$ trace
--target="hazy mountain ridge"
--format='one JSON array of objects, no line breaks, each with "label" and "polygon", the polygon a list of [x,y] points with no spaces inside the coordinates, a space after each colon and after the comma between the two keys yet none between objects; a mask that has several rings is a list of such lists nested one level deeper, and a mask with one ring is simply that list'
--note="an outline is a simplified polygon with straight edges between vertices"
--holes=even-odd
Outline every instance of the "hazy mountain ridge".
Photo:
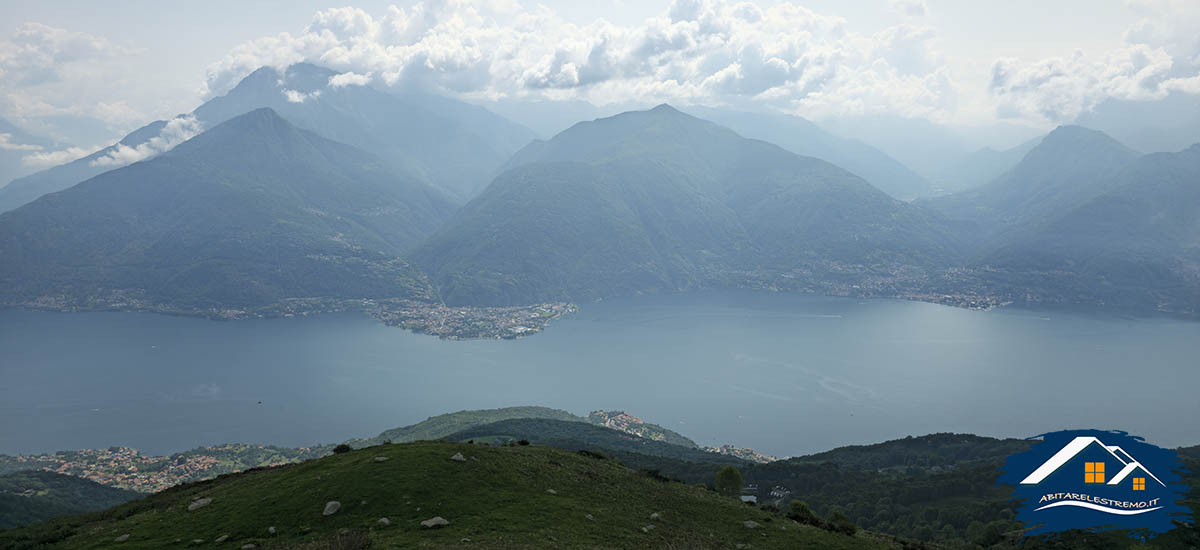
[{"label": "hazy mountain ridge", "polygon": [[1030,285],[1033,280],[1043,287],[1059,290],[1053,301],[1099,303],[1125,308],[1152,307],[1167,311],[1193,314],[1200,311],[1200,143],[1178,153],[1156,153],[1144,156],[1109,178],[1103,186],[1111,190],[1074,208],[1025,237],[1009,243],[986,257],[982,263],[1005,270],[1015,285]]},{"label": "hazy mountain ridge", "polygon": [[936,193],[925,179],[882,151],[859,140],[840,137],[827,132],[817,124],[798,116],[727,111],[718,109],[692,107],[685,110],[734,130],[743,136],[776,144],[793,153],[821,159],[861,177],[876,187],[895,198],[907,200]]},{"label": "hazy mountain ridge", "polygon": [[[25,162],[26,156],[39,152],[53,151],[62,145],[52,139],[37,135],[0,117],[0,191],[12,180],[36,171]],[[0,212],[3,212],[3,203],[0,203]]]},{"label": "hazy mountain ridge", "polygon": [[1140,155],[1101,132],[1076,126],[1060,126],[1029,151],[1016,166],[990,183],[960,193],[921,202],[951,218],[978,223],[983,241],[992,240],[1010,231],[1023,231],[1047,222],[1063,212],[1109,190],[1108,176],[1127,165]]},{"label": "hazy mountain ridge", "polygon": [[432,297],[423,277],[398,256],[433,230],[454,207],[441,193],[422,183],[398,178],[373,155],[296,128],[266,108],[230,120],[160,156],[113,171],[0,216],[0,253],[6,303],[22,303],[42,297],[86,304],[113,295],[130,302],[142,300],[204,309],[261,306],[284,298],[307,297]]},{"label": "hazy mountain ridge", "polygon": [[[212,98],[190,113],[201,127],[208,128],[255,109],[269,107],[295,125],[336,141],[353,145],[382,157],[398,175],[418,178],[442,188],[462,203],[481,188],[512,153],[534,138],[534,132],[485,109],[443,97],[420,94],[391,94],[366,86],[333,87],[329,80],[337,72],[302,62],[280,72],[265,66],[246,77],[226,95]],[[137,148],[160,134],[168,121],[155,121],[125,136],[120,142],[79,159],[20,178],[0,190],[0,212],[11,210],[48,193],[60,191],[115,167],[99,161],[115,152],[121,146]]]}]

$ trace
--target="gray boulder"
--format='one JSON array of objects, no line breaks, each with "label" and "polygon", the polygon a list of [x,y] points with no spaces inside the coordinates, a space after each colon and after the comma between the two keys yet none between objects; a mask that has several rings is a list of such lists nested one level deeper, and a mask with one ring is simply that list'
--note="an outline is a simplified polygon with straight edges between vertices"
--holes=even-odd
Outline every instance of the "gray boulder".
[{"label": "gray boulder", "polygon": [[434,517],[420,522],[423,527],[428,528],[437,528],[451,524],[449,521],[439,516]]},{"label": "gray boulder", "polygon": [[323,511],[323,516],[330,516],[336,513],[340,510],[341,504],[339,501],[330,501],[325,504]]},{"label": "gray boulder", "polygon": [[194,511],[204,507],[212,503],[212,499],[207,497],[206,497],[197,499],[188,505],[187,510],[190,511]]}]

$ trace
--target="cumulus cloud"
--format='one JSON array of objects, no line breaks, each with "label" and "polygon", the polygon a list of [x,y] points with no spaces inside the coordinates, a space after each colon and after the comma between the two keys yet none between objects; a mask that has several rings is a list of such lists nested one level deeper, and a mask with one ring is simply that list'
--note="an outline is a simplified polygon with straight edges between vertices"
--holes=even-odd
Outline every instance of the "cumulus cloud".
[{"label": "cumulus cloud", "polygon": [[9,133],[0,133],[0,150],[21,151],[37,151],[42,149],[42,147],[38,145],[28,144],[22,144],[13,142],[13,136]]},{"label": "cumulus cloud", "polygon": [[74,32],[33,22],[21,25],[9,39],[0,43],[0,76],[11,85],[31,85],[62,80],[71,63],[119,53],[116,47],[103,38],[85,33]]},{"label": "cumulus cloud", "polygon": [[[759,104],[807,115],[895,112],[912,116],[935,115],[954,105],[956,86],[937,48],[933,30],[905,23],[871,36],[848,32],[842,18],[823,15],[787,2],[765,8],[754,3],[717,0],[677,0],[661,14],[634,25],[617,25],[601,19],[582,25],[568,21],[546,6],[523,8],[514,3],[481,4],[458,0],[421,2],[405,9],[393,6],[376,15],[354,7],[319,11],[299,34],[284,33],[243,43],[207,70],[207,95],[222,94],[260,65],[281,68],[303,60],[344,72],[329,82],[331,87],[372,83],[384,86],[423,89],[467,98],[582,99],[598,104],[663,101],[714,104]],[[904,3],[908,12],[923,10],[923,3],[914,0]]]},{"label": "cumulus cloud", "polygon": [[71,147],[66,149],[55,151],[42,151],[29,154],[22,157],[22,164],[30,168],[41,169],[48,168],[56,166],[82,158],[92,153],[97,148]]},{"label": "cumulus cloud", "polygon": [[158,135],[135,147],[119,144],[112,151],[90,162],[92,166],[116,167],[140,161],[171,149],[203,131],[203,126],[193,115],[185,115],[174,118],[167,122]]},{"label": "cumulus cloud", "polygon": [[1124,44],[1119,48],[1099,54],[1090,54],[1078,49],[1070,55],[1025,62],[1009,58],[998,59],[992,64],[989,90],[998,100],[997,110],[1002,117],[1022,117],[1037,116],[1054,123],[1069,122],[1107,99],[1146,101],[1164,99],[1171,91],[1200,95],[1200,11],[1172,0],[1142,0],[1130,3],[1145,15],[1124,34]]}]

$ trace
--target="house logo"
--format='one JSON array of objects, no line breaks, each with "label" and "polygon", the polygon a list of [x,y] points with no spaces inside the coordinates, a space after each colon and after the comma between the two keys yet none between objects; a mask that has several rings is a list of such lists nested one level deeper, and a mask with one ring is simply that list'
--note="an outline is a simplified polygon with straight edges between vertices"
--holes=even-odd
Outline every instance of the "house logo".
[{"label": "house logo", "polygon": [[1014,486],[1013,497],[1018,506],[1017,518],[1029,528],[1028,536],[1076,529],[1085,530],[1129,529],[1131,533],[1162,533],[1191,520],[1190,511],[1181,501],[1188,488],[1180,479],[1182,464],[1175,452],[1154,446],[1124,432],[1070,430],[1043,434],[1030,450],[1010,457],[1003,468],[1000,484]]}]

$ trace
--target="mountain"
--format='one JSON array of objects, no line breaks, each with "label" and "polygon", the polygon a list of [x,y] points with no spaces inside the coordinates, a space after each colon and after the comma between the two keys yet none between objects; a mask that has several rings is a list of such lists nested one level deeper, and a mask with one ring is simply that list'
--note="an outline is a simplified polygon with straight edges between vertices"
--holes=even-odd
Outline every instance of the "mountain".
[{"label": "mountain", "polygon": [[713,286],[782,286],[800,288],[837,282],[851,285],[876,276],[889,279],[904,266],[921,268],[953,261],[959,253],[953,228],[934,214],[892,198],[860,178],[822,160],[795,155],[769,143],[743,138],[730,130],[663,105],[648,111],[632,112],[576,125],[547,141],[535,141],[512,157],[505,171],[411,257],[430,274],[446,303],[487,305],[601,298],[614,295]]},{"label": "mountain", "polygon": [[[227,94],[211,99],[190,113],[203,128],[211,128],[238,115],[268,106],[295,125],[336,141],[359,147],[385,160],[399,174],[418,178],[439,187],[460,202],[470,198],[490,180],[508,157],[535,137],[532,131],[484,109],[444,97],[419,94],[390,94],[365,85],[334,86],[330,80],[337,72],[302,62],[281,71],[264,66],[243,79]],[[117,151],[118,143],[88,156],[17,180],[7,189],[0,189],[0,212],[11,210],[42,195],[67,188],[113,168],[96,161]],[[160,135],[168,122],[156,120],[121,139],[120,146],[137,147]]]},{"label": "mountain", "polygon": [[1178,153],[1155,153],[1141,157],[1103,182],[1109,191],[1063,213],[1033,233],[992,253],[982,263],[1005,271],[1016,284],[1045,288],[1043,301],[1100,303],[1129,307],[1148,305],[1161,310],[1193,314],[1200,311],[1200,143]]},{"label": "mountain", "polygon": [[1045,136],[1039,136],[1014,147],[1002,150],[987,147],[961,155],[955,160],[946,164],[932,178],[933,184],[940,194],[949,194],[968,190],[981,186],[994,180],[1014,167],[1034,148],[1043,140]]},{"label": "mountain", "polygon": [[105,486],[86,479],[44,471],[21,471],[0,476],[0,530],[15,528],[48,520],[52,518],[106,509],[142,496],[135,492]]},{"label": "mountain", "polygon": [[53,307],[102,307],[106,304],[198,311],[261,307],[294,298],[332,299],[343,298],[430,297],[430,291],[419,274],[398,256],[431,233],[455,207],[443,194],[425,184],[400,178],[376,156],[297,128],[269,109],[256,110],[221,124],[152,159],[113,170],[61,192],[48,195],[0,217],[0,284],[3,301],[13,305],[38,300]]},{"label": "mountain", "polygon": [[464,201],[471,197],[495,175],[498,168],[516,151],[535,137],[532,131],[484,109],[447,98],[422,94],[390,94],[366,85],[335,86],[330,82],[337,72],[301,62],[281,72],[268,67],[261,68],[246,77],[226,95],[210,100],[193,112],[207,126],[259,107],[270,107],[297,126],[331,139],[364,149]]},{"label": "mountain", "polygon": [[1132,162],[1139,154],[1101,132],[1076,126],[1060,126],[1049,134],[1013,168],[990,183],[964,192],[922,201],[922,204],[938,210],[948,217],[977,223],[983,240],[994,240],[1013,231],[1025,231],[1112,189],[1110,175]]},{"label": "mountain", "polygon": [[861,177],[879,189],[898,199],[906,200],[936,194],[928,181],[896,160],[879,150],[858,140],[839,137],[827,132],[816,124],[798,116],[730,111],[699,107],[686,109],[699,117],[726,126],[745,137],[774,143],[795,154],[817,158],[838,166]]},{"label": "mountain", "polygon": [[[791,522],[783,517],[703,488],[665,481],[635,471],[595,453],[582,454],[549,447],[525,446],[500,447],[440,442],[423,442],[371,447],[288,466],[244,472],[205,482],[184,485],[96,514],[59,519],[40,525],[0,532],[0,548],[110,548],[151,549],[217,543],[233,548],[263,547],[272,548],[612,548],[732,548],[739,544],[760,548],[901,548],[900,542],[868,533],[849,535]],[[438,516],[449,522],[439,528],[423,528],[420,523]],[[336,512],[325,514],[329,502],[338,502]],[[450,459],[461,454],[463,462]]]}]

